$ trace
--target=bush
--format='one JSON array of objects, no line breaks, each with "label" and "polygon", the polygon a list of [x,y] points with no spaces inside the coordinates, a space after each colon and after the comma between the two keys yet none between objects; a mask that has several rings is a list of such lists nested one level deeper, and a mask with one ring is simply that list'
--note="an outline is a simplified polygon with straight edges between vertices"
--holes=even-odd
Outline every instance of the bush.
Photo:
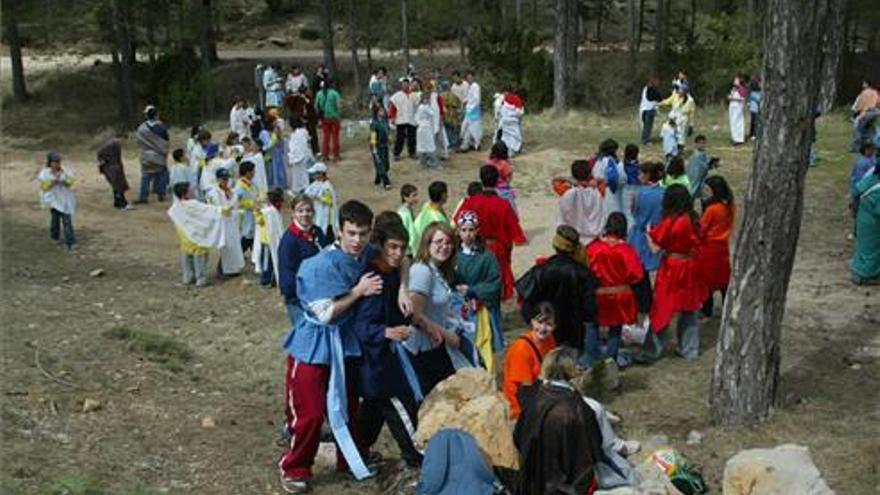
[{"label": "bush", "polygon": [[320,40],[322,36],[320,31],[316,29],[307,27],[302,27],[299,32],[299,38],[306,41],[315,41]]},{"label": "bush", "polygon": [[147,80],[147,100],[155,103],[162,112],[163,120],[170,123],[183,124],[198,120],[211,113],[216,85],[211,70],[204,67],[192,48],[185,48],[177,51],[161,54],[149,68]]},{"label": "bush", "polygon": [[552,59],[547,51],[541,49],[531,54],[528,58],[523,76],[523,84],[524,94],[530,111],[551,106],[553,101],[553,63]]}]

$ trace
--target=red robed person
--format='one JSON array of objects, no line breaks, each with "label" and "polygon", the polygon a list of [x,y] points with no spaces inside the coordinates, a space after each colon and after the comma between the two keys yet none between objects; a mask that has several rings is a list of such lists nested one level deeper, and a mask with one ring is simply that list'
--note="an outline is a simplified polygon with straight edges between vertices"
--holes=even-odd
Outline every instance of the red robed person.
[{"label": "red robed person", "polygon": [[465,199],[455,216],[455,221],[458,221],[459,212],[474,211],[481,220],[480,233],[484,239],[486,248],[494,254],[501,268],[503,287],[502,297],[505,301],[514,294],[514,279],[511,266],[513,245],[521,245],[527,243],[527,237],[523,231],[516,214],[508,202],[502,198],[496,193],[495,188],[499,179],[499,171],[493,166],[487,165],[480,168],[480,179],[483,187],[483,191]]}]

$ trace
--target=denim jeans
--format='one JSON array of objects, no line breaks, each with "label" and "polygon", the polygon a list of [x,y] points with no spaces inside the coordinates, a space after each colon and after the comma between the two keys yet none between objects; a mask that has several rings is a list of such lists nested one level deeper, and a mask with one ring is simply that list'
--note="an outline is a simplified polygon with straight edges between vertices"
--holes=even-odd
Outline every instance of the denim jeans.
[{"label": "denim jeans", "polygon": [[[695,360],[699,356],[700,334],[700,328],[694,311],[679,313],[677,325],[678,342],[678,354],[688,360]],[[669,333],[669,327],[662,329],[659,334],[651,331],[647,335],[638,360],[645,362],[655,361],[661,357],[666,344],[672,337]]]},{"label": "denim jeans", "polygon": [[641,139],[642,144],[649,144],[650,142],[653,129],[654,122],[656,114],[656,110],[648,110],[641,113],[642,126]]},{"label": "denim jeans", "polygon": [[447,137],[448,144],[450,149],[456,148],[459,144],[460,137],[458,127],[453,125],[444,123],[444,127]]},{"label": "denim jeans", "polygon": [[594,363],[609,357],[617,361],[617,357],[620,344],[622,327],[619,325],[610,327],[607,338],[603,340],[600,336],[598,325],[592,322],[587,324],[584,341],[584,352],[579,360],[579,365],[584,368],[592,367]]},{"label": "denim jeans", "polygon": [[167,188],[168,176],[168,172],[166,168],[161,171],[155,172],[146,172],[142,173],[140,188],[139,201],[142,202],[147,202],[150,191],[150,186],[152,182],[152,192],[156,193],[159,201],[164,201]]},{"label": "denim jeans", "polygon": [[388,175],[389,165],[389,153],[387,145],[377,148],[372,155],[373,162],[375,173],[374,184],[382,184],[383,186],[390,185],[390,179]]},{"label": "denim jeans", "polygon": [[76,242],[72,222],[72,218],[70,214],[65,214],[53,208],[50,211],[50,238],[53,240],[59,240],[59,234],[63,232],[63,241],[68,248],[72,247]]},{"label": "denim jeans", "polygon": [[268,245],[263,245],[260,252],[260,285],[264,287],[272,287],[276,284],[272,258],[270,249]]},{"label": "denim jeans", "polygon": [[190,284],[194,283],[197,287],[202,287],[208,284],[207,254],[197,255],[193,255],[185,253],[181,253],[181,261],[183,281],[184,284]]}]

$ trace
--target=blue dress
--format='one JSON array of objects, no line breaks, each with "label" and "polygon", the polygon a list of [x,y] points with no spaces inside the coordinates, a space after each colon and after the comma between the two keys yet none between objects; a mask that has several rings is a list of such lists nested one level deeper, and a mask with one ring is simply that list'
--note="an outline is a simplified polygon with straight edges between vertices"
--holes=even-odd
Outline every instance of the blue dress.
[{"label": "blue dress", "polygon": [[636,198],[634,214],[635,224],[629,235],[629,243],[635,248],[644,267],[649,272],[656,271],[659,267],[661,259],[661,254],[651,252],[647,239],[647,232],[648,226],[655,227],[662,219],[662,204],[665,190],[658,185],[643,187]]}]

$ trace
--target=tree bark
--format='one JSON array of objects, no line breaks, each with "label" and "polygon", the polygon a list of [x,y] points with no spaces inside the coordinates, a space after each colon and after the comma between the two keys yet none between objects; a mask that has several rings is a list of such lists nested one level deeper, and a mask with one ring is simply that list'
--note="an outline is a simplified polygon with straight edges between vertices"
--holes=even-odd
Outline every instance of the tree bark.
[{"label": "tree bark", "polygon": [[828,30],[823,33],[822,50],[823,54],[820,97],[819,106],[819,112],[824,113],[831,111],[835,102],[839,80],[839,71],[845,38],[845,34],[846,2],[842,1],[832,1],[828,14],[832,17],[827,21],[833,26],[840,26],[839,29]]},{"label": "tree bark", "polygon": [[401,20],[400,33],[401,41],[400,41],[404,64],[403,72],[406,74],[410,65],[410,56],[409,47],[408,30],[407,7],[407,0],[401,0],[400,7]]},{"label": "tree bark", "polygon": [[134,60],[131,48],[131,34],[128,7],[127,3],[122,0],[113,0],[112,5],[113,25],[115,45],[115,51],[119,53],[119,62],[117,72],[119,93],[118,98],[118,108],[120,120],[126,128],[133,126],[135,113],[134,72]]},{"label": "tree bark", "polygon": [[654,39],[655,61],[655,73],[659,75],[668,70],[666,66],[667,38],[666,28],[667,24],[667,5],[670,0],[657,0],[655,19]]},{"label": "tree bark", "polygon": [[767,419],[772,412],[779,380],[781,326],[784,314],[786,295],[794,260],[802,214],[804,186],[815,116],[821,87],[825,36],[841,29],[833,12],[835,0],[769,0],[764,39],[763,84],[766,103],[762,109],[762,125],[754,153],[753,166],[744,197],[742,226],[736,243],[732,279],[725,303],[717,348],[710,399],[712,423],[725,426],[736,426],[756,423]]},{"label": "tree bark", "polygon": [[636,88],[637,72],[637,47],[638,13],[636,0],[627,0],[629,26],[628,47],[628,71],[630,84],[633,90],[638,89]]},{"label": "tree bark", "polygon": [[366,12],[367,28],[366,35],[366,54],[368,73],[372,74],[374,72],[372,56],[373,32],[372,26],[373,26],[372,12],[373,6],[373,0],[366,0]]},{"label": "tree bark", "polygon": [[638,29],[636,41],[636,51],[638,52],[641,50],[641,46],[644,28],[644,18],[645,6],[646,0],[639,0],[638,26]]},{"label": "tree bark", "polygon": [[356,105],[362,108],[364,91],[361,82],[361,69],[358,54],[357,10],[355,0],[348,0],[348,22],[349,40],[353,69],[356,100]]},{"label": "tree bark", "polygon": [[11,2],[7,1],[7,10],[3,16],[3,24],[5,24],[7,41],[9,45],[10,59],[11,63],[13,95],[16,100],[21,101],[25,101],[29,96],[26,89],[26,83],[24,75],[22,56],[21,43],[18,28],[17,20],[15,16],[15,5]]},{"label": "tree bark", "polygon": [[200,5],[201,9],[200,14],[200,54],[202,62],[206,67],[213,67],[219,60],[216,43],[216,35],[213,18],[213,10],[211,0],[202,0]]},{"label": "tree bark", "polygon": [[577,69],[578,23],[577,0],[556,0],[556,31],[554,41],[554,111],[558,113],[564,112],[570,109],[573,103],[574,82],[576,77]]},{"label": "tree bark", "polygon": [[334,42],[334,33],[330,0],[321,0],[320,3],[322,20],[324,29],[323,44],[323,52],[324,64],[330,72],[331,76],[334,80],[338,79],[337,67],[336,64]]}]

